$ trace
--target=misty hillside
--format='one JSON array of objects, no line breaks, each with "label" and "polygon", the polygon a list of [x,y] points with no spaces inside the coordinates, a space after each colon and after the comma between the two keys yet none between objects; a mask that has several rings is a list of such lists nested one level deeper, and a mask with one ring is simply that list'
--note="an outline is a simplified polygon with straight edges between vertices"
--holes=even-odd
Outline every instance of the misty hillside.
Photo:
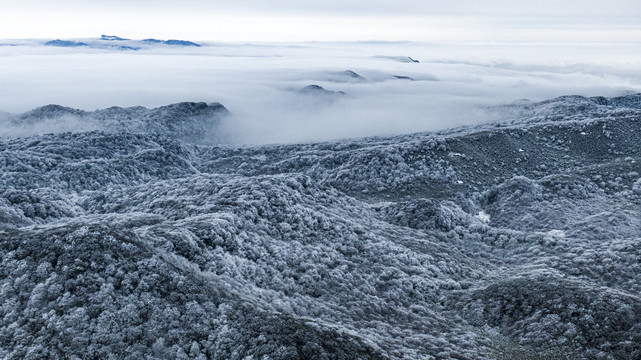
[{"label": "misty hillside", "polygon": [[225,117],[229,115],[229,111],[220,103],[188,102],[183,102],[151,109],[140,106],[127,108],[111,107],[90,112],[52,104],[40,107],[18,116],[9,114],[4,120],[0,117],[0,125],[4,125],[4,133],[11,135],[22,135],[36,133],[78,132],[80,128],[86,131],[93,130],[100,130],[107,133],[125,133],[155,135],[178,139],[191,143],[219,143],[224,141],[223,135],[217,132],[217,128]]},{"label": "misty hillside", "polygon": [[[50,104],[21,115],[7,115],[4,124],[15,129],[37,128],[50,134],[0,137],[0,358],[15,359],[550,359],[641,359],[641,94],[613,98],[568,96],[537,103],[525,101],[490,109],[501,114],[501,122],[430,133],[303,144],[252,146],[214,145],[228,111],[219,103],[181,103],[158,108],[113,108],[88,112]],[[77,126],[61,133],[50,127],[62,118]]]}]

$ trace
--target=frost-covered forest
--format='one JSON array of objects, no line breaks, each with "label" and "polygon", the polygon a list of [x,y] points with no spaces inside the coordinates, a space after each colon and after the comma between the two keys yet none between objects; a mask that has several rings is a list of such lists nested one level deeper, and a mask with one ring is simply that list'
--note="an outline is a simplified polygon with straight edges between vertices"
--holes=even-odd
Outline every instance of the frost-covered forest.
[{"label": "frost-covered forest", "polygon": [[[492,108],[503,121],[439,132],[302,144],[250,146],[223,145],[217,129],[229,116],[224,104],[182,103],[156,108],[112,108],[91,112],[51,105],[20,115],[2,115],[1,124],[15,136],[0,138],[0,359],[597,359],[641,359],[641,94],[613,98],[568,96],[537,103],[525,102]],[[71,127],[51,134],[33,135],[33,128],[50,129],[62,120]]]}]

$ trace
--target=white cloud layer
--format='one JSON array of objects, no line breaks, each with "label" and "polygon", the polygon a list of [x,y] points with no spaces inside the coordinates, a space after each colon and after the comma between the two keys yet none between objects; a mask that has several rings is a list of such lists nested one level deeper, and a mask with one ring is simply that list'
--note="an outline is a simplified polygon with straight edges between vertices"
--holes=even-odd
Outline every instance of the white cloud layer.
[{"label": "white cloud layer", "polygon": [[[520,99],[540,100],[567,94],[612,96],[641,90],[641,76],[637,71],[641,62],[641,50],[634,44],[582,43],[578,44],[544,43],[479,43],[457,44],[405,42],[395,43],[269,43],[252,44],[210,43],[200,48],[171,48],[166,46],[135,51],[123,51],[87,48],[59,48],[44,46],[38,41],[2,41],[16,46],[0,46],[0,111],[19,113],[51,103],[87,110],[116,106],[126,107],[139,105],[154,107],[182,101],[222,102],[232,113],[225,126],[234,142],[245,143],[296,142],[376,135],[386,135],[440,129],[492,120],[494,116],[482,109],[486,106],[508,103]],[[296,91],[310,84],[316,84],[333,91],[343,91],[347,95],[319,99]],[[358,73],[364,79],[355,79],[344,74],[347,69]],[[420,63],[397,61],[407,56],[417,59]],[[74,128],[74,124],[60,124],[59,129]],[[9,135],[9,129],[3,128],[0,135]],[[415,80],[399,79],[394,76],[407,76]]]}]

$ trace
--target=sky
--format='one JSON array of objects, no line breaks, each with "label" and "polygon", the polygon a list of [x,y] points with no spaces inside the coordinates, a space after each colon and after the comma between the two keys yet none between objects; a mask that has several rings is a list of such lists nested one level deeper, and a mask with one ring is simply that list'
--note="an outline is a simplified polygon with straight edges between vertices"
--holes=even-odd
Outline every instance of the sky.
[{"label": "sky", "polygon": [[355,41],[363,40],[462,41],[637,41],[640,34],[641,2],[628,0],[540,0],[536,1],[496,0],[491,1],[451,0],[413,0],[334,0],[312,1],[276,0],[269,1],[249,0],[223,1],[191,0],[176,1],[116,0],[98,2],[73,0],[23,0],[3,2],[0,13],[0,38],[10,38],[91,37],[104,33],[114,33],[133,38],[158,37],[177,37],[203,41]]}]

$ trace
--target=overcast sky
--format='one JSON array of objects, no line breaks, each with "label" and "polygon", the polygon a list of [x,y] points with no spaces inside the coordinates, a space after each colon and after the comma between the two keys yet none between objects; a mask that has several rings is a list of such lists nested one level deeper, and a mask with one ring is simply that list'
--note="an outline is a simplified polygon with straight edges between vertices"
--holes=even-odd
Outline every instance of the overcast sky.
[{"label": "overcast sky", "polygon": [[51,38],[94,37],[104,33],[137,38],[146,37],[179,38],[220,41],[333,41],[381,40],[450,41],[612,41],[633,42],[640,38],[641,2],[630,0],[544,0],[532,1],[498,0],[491,1],[449,0],[413,0],[334,0],[312,1],[277,0],[268,1],[256,0],[217,1],[195,0],[172,1],[120,0],[93,2],[74,0],[23,0],[19,1],[5,1],[0,12],[0,37],[5,39],[26,38]]}]

